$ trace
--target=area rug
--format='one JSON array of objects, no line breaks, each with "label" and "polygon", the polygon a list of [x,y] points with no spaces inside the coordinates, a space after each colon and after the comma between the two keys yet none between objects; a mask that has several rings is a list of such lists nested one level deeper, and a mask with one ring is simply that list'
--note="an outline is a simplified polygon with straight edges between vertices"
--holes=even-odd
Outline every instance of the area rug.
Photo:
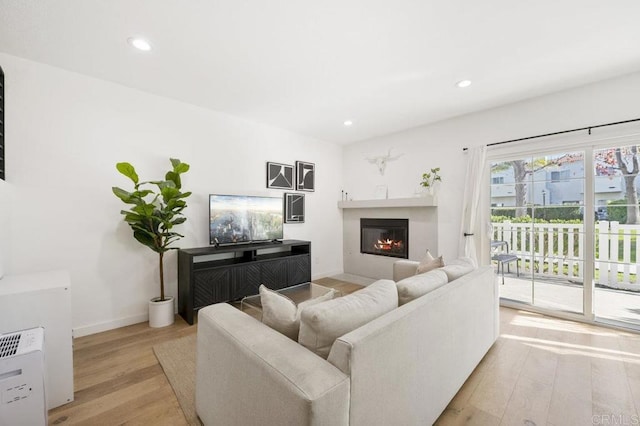
[{"label": "area rug", "polygon": [[175,393],[188,424],[194,426],[202,426],[202,424],[197,416],[195,409],[195,372],[196,368],[195,361],[196,333],[191,335],[159,344],[153,347],[155,355],[163,369],[165,374]]}]

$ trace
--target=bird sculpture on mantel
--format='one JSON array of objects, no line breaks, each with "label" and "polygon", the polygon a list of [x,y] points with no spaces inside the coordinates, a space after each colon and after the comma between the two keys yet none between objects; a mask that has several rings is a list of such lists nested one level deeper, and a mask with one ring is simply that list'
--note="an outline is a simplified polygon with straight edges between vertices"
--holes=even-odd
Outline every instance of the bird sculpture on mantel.
[{"label": "bird sculpture on mantel", "polygon": [[366,159],[371,163],[376,165],[381,175],[384,175],[385,170],[388,162],[396,160],[404,154],[399,154],[395,156],[391,157],[391,149],[389,149],[387,154],[374,157],[367,157]]}]

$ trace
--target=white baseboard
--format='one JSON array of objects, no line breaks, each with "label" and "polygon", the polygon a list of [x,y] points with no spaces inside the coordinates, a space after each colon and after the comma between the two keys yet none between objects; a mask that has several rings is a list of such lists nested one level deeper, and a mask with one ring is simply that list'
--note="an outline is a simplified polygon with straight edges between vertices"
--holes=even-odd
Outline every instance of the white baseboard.
[{"label": "white baseboard", "polygon": [[126,326],[148,321],[148,313],[133,316],[95,324],[73,328],[72,332],[74,338],[81,337],[106,331]]}]

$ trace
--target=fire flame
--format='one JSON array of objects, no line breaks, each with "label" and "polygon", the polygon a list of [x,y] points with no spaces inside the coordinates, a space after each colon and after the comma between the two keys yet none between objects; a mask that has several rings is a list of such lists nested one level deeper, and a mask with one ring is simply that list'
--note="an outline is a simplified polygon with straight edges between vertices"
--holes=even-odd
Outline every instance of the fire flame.
[{"label": "fire flame", "polygon": [[385,240],[378,240],[377,243],[378,244],[374,244],[374,248],[378,250],[382,250],[386,251],[402,249],[404,243],[400,240],[396,241],[391,239],[387,239]]}]

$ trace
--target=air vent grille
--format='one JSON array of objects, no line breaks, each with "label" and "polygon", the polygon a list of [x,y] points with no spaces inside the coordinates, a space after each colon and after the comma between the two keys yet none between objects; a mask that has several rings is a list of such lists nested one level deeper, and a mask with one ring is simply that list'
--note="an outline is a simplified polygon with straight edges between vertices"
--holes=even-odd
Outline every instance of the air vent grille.
[{"label": "air vent grille", "polygon": [[20,341],[21,337],[21,333],[16,333],[18,334],[13,334],[4,336],[0,336],[0,359],[15,355],[17,351]]}]

